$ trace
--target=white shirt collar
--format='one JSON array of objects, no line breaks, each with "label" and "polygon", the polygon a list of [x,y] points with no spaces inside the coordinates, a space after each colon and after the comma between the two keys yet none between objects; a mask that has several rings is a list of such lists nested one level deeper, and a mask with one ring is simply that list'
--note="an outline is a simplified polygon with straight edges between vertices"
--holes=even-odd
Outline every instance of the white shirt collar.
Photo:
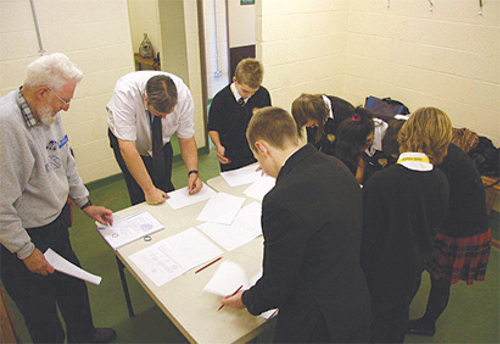
[{"label": "white shirt collar", "polygon": [[325,104],[329,111],[329,118],[335,119],[334,118],[334,116],[330,99],[327,96],[323,95],[322,94],[323,101],[324,99]]},{"label": "white shirt collar", "polygon": [[238,100],[242,98],[246,105],[246,103],[248,100],[249,99],[244,99],[238,92],[234,82],[233,82],[230,87],[232,91],[236,101],[236,102],[240,101]]},{"label": "white shirt collar", "polygon": [[398,159],[397,163],[402,165],[411,170],[420,171],[432,171],[434,166],[430,163],[427,155],[423,153],[413,152],[405,152],[400,155]]},{"label": "white shirt collar", "polygon": [[377,150],[382,152],[382,141],[387,129],[389,126],[387,123],[382,120],[378,118],[373,118],[374,124],[374,141],[372,145],[365,150],[365,153],[371,157],[374,155]]}]

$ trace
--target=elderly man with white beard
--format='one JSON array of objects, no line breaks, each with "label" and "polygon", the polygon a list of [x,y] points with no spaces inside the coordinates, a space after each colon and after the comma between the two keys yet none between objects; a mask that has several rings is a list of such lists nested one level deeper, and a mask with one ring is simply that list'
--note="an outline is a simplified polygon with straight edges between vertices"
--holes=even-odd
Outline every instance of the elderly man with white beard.
[{"label": "elderly man with white beard", "polygon": [[77,85],[82,78],[82,72],[65,55],[57,53],[38,58],[28,66],[27,78],[22,86],[0,98],[0,187],[2,194],[0,201],[0,244],[1,277],[3,285],[22,313],[34,343],[64,343],[65,333],[58,316],[58,308],[64,320],[68,343],[88,342],[95,343],[106,343],[116,338],[116,331],[108,328],[94,328],[87,289],[84,281],[54,271],[54,267],[46,260],[43,252],[50,248],[75,265],[81,266],[71,246],[68,229],[72,222],[70,199],[91,218],[105,224],[112,223],[112,211],[104,207],[92,205],[88,197],[89,193],[78,174],[76,163],[69,148],[68,137],[64,132],[59,114],[61,110],[68,111]]}]

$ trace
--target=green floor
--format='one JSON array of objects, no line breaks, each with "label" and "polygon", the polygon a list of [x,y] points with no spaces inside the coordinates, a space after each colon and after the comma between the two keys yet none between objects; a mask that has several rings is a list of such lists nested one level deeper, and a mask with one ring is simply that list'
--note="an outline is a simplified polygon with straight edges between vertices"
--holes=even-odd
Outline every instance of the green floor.
[{"label": "green floor", "polygon": [[[92,220],[88,218],[79,210],[74,211],[75,226],[71,230],[71,237],[74,248],[84,268],[103,277],[100,287],[89,283],[89,291],[95,325],[99,327],[113,327],[118,331],[118,337],[115,343],[186,343],[185,339],[128,272],[126,274],[133,305],[136,314],[134,318],[129,318],[113,251],[108,247],[96,231]],[[486,282],[468,287],[462,282],[452,287],[450,303],[445,312],[438,321],[436,335],[432,338],[407,335],[406,343],[499,343],[499,251],[492,248]],[[130,206],[125,184],[119,176],[100,182],[92,183],[89,187],[94,204],[104,205],[115,211]],[[200,156],[199,170],[204,181],[219,174],[219,167],[214,151],[209,155]],[[421,288],[411,307],[411,318],[419,317],[423,313],[429,286],[429,276],[425,273]],[[184,187],[186,183],[186,171],[182,162],[175,162],[173,182],[177,188]],[[13,313],[22,342],[29,343],[30,339],[19,314],[14,308]],[[499,230],[498,213],[494,213],[491,224],[497,238]],[[270,342],[272,338],[272,330],[261,335],[258,339],[258,343]]]}]

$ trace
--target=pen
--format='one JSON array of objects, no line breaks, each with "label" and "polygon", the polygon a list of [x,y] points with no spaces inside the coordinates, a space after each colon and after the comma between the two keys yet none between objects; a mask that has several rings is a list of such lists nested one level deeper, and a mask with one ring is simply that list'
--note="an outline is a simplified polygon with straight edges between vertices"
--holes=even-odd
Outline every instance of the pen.
[{"label": "pen", "polygon": [[[231,297],[235,295],[242,289],[243,285],[241,285],[234,293],[228,296],[229,297]],[[218,311],[220,311],[224,306],[224,304],[221,304],[217,310]]]},{"label": "pen", "polygon": [[199,269],[195,271],[195,274],[200,272],[206,268],[210,266],[218,261],[222,259],[222,257],[218,257],[218,258],[207,264]]}]

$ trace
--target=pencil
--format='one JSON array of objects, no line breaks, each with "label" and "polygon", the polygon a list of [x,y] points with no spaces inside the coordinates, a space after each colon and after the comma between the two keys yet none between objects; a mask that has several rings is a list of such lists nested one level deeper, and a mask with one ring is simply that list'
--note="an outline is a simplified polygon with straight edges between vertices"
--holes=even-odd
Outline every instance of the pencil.
[{"label": "pencil", "polygon": [[212,265],[218,261],[222,259],[222,257],[218,257],[218,258],[207,264],[199,269],[195,271],[195,274],[200,272],[206,268]]},{"label": "pencil", "polygon": [[[229,297],[231,297],[235,295],[242,289],[243,285],[241,285],[234,293],[228,296]],[[224,304],[221,304],[217,310],[218,311],[220,311],[224,306]]]}]

